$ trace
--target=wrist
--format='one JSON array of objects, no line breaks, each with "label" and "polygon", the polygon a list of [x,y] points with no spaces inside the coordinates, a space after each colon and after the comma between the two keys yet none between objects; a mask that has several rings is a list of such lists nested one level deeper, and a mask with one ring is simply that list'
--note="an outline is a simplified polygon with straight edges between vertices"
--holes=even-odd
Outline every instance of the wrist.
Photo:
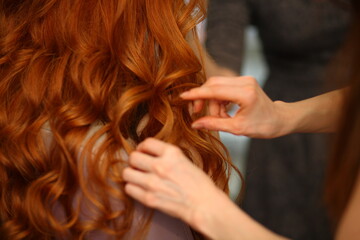
[{"label": "wrist", "polygon": [[278,117],[278,131],[276,135],[276,137],[278,137],[294,133],[297,131],[298,122],[299,122],[297,113],[296,112],[296,108],[295,110],[291,104],[292,103],[289,103],[277,100],[278,101],[274,101],[274,105],[275,105]]},{"label": "wrist", "polygon": [[[212,197],[195,209],[192,217],[191,224],[196,230],[213,240],[224,239],[224,231],[229,223],[227,218],[227,214],[229,208],[233,208],[232,203],[236,207],[225,193],[216,187],[214,189],[214,193],[208,195]],[[220,205],[222,210],[218,210]]]},{"label": "wrist", "polygon": [[343,90],[334,91],[307,99],[292,103],[288,103],[277,101],[277,104],[280,106],[283,126],[283,130],[284,134],[297,133],[312,133],[331,132],[335,131],[339,117],[340,110],[342,105]]},{"label": "wrist", "polygon": [[[265,239],[268,240],[284,240],[285,238],[278,235],[265,228],[254,220],[234,204],[220,189],[216,189],[218,192],[212,195],[213,197],[205,203],[198,207],[197,216],[192,223],[195,229],[202,233],[211,239],[216,240],[223,240],[221,239],[234,240],[240,239],[249,240]],[[221,206],[221,211],[219,207],[219,206]]]}]

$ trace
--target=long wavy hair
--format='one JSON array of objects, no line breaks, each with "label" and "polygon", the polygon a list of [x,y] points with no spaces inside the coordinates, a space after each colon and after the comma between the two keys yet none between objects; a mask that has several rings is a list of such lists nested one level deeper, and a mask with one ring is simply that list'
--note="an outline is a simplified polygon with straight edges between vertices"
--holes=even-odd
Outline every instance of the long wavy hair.
[{"label": "long wavy hair", "polygon": [[[179,93],[204,83],[205,77],[201,62],[187,40],[192,39],[197,42],[195,27],[205,17],[205,0],[26,0],[20,1],[0,0],[0,195],[1,235],[3,239],[45,239],[62,238],[83,239],[95,231],[100,231],[121,240],[134,226],[134,202],[124,194],[121,172],[126,163],[126,157],[139,142],[150,136],[181,146],[191,160],[209,174],[221,189],[228,191],[227,184],[231,163],[223,146],[210,132],[191,129],[192,117],[187,104],[178,97]],[[139,238],[145,237],[151,213],[137,230]],[[81,215],[85,204],[88,216],[85,220]],[[61,217],[55,215],[54,209],[61,209]]]}]

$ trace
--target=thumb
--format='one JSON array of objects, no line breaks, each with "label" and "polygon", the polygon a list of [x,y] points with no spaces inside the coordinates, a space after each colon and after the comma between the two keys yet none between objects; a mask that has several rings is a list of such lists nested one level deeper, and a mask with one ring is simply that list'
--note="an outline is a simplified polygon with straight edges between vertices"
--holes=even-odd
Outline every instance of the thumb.
[{"label": "thumb", "polygon": [[222,131],[231,133],[236,135],[240,135],[241,133],[240,128],[240,124],[236,122],[236,119],[232,118],[223,118],[208,116],[199,119],[193,122],[192,127],[195,129],[205,129],[213,131]]}]

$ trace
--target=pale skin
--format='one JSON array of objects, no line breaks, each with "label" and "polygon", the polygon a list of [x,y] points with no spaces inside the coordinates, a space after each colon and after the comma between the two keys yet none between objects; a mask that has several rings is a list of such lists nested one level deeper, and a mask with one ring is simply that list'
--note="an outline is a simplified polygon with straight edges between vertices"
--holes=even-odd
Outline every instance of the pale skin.
[{"label": "pale skin", "polygon": [[[124,190],[132,197],[146,205],[181,219],[200,232],[212,239],[224,239],[228,240],[237,239],[286,239],[267,229],[255,221],[240,209],[219,189],[215,185],[208,176],[188,160],[179,148],[155,139],[147,139],[130,155],[129,162],[130,167],[126,168],[123,173],[124,180],[128,182]],[[234,134],[260,138],[273,138],[296,132],[331,132],[335,131],[344,93],[346,94],[346,89],[338,90],[299,102],[289,103],[270,100],[252,77],[212,77],[204,85],[184,93],[180,96],[185,100],[194,101],[194,111],[200,111],[204,104],[204,100],[209,100],[209,115],[195,121],[192,127],[220,131],[226,131]],[[352,198],[337,233],[337,239],[355,239],[360,233],[356,225],[360,220],[357,214],[360,210],[360,184],[356,184]],[[232,117],[226,113],[226,106],[229,102],[240,105],[239,111]]]},{"label": "pale skin", "polygon": [[[340,114],[340,107],[342,103],[342,98],[347,89],[341,89],[298,102],[291,103],[287,103],[280,101],[272,101],[263,91],[255,79],[251,77],[211,77],[205,84],[199,87],[183,93],[181,97],[186,100],[194,100],[194,112],[200,111],[204,104],[204,100],[209,100],[209,115],[195,121],[192,126],[197,129],[204,128],[216,131],[225,131],[233,134],[246,136],[254,138],[273,138],[297,132],[331,132],[335,131],[337,124],[337,120]],[[237,104],[240,108],[233,117],[227,115],[225,106],[229,103]]]},{"label": "pale skin", "polygon": [[[208,176],[188,160],[178,147],[150,138],[141,143],[134,152],[130,155],[129,162],[130,166],[123,171],[123,179],[128,182],[125,187],[126,193],[146,206],[160,210],[170,215],[181,219],[200,232],[211,239],[218,240],[235,240],[239,239],[252,240],[282,240],[287,238],[278,235],[265,228],[250,217],[240,209],[219,189],[215,185]],[[341,240],[356,240],[360,234],[360,230],[357,225],[360,220],[360,181],[358,180],[355,186],[353,193],[346,211],[341,221],[336,235],[336,239]]]},{"label": "pale skin", "polygon": [[253,220],[236,206],[221,190],[217,188],[207,175],[189,161],[183,154],[179,148],[155,139],[147,139],[137,147],[136,151],[130,155],[129,162],[133,168],[126,168],[123,173],[124,180],[128,182],[125,188],[126,192],[135,199],[150,207],[158,209],[168,214],[181,219],[200,232],[212,239],[270,239],[286,239],[268,230]]}]

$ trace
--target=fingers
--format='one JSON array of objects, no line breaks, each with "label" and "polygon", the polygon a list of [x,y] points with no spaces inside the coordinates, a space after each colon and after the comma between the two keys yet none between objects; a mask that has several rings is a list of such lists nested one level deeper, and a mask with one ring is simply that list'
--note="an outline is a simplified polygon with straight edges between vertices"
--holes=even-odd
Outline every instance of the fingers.
[{"label": "fingers", "polygon": [[131,153],[129,159],[129,164],[133,167],[146,172],[153,172],[162,177],[168,178],[173,169],[173,167],[179,159],[186,158],[180,149],[172,145],[153,138],[149,138],[144,141],[138,145],[137,150]]},{"label": "fingers", "polygon": [[155,208],[159,210],[163,211],[167,214],[172,216],[184,219],[188,218],[185,210],[183,206],[182,201],[178,198],[169,198],[155,192],[147,190],[139,186],[129,183],[125,184],[125,192],[134,199],[148,207]]},{"label": "fingers", "polygon": [[227,103],[223,103],[225,104],[220,104],[220,117],[224,118],[228,118],[232,117],[227,113]]},{"label": "fingers", "polygon": [[233,102],[238,103],[239,101],[238,97],[239,95],[235,88],[231,86],[218,85],[220,86],[207,86],[203,86],[198,88],[195,88],[181,94],[180,97],[187,100],[196,100],[203,99],[220,100],[220,101],[224,100]]},{"label": "fingers", "polygon": [[226,107],[228,103],[227,101],[223,101],[211,100],[209,102],[209,115],[214,117],[218,117],[227,118],[231,116],[227,113],[227,107]]},{"label": "fingers", "polygon": [[138,201],[149,207],[156,208],[176,217],[180,217],[184,216],[184,211],[180,211],[180,209],[184,203],[184,194],[180,186],[171,181],[164,179],[157,175],[152,173],[142,172],[138,170],[130,168],[125,168],[123,172],[123,178],[127,183],[125,186],[125,191],[128,195],[132,197]]},{"label": "fingers", "polygon": [[144,188],[148,188],[149,189],[154,187],[152,186],[158,184],[154,178],[151,179],[152,175],[148,173],[139,171],[131,168],[125,168],[123,171],[123,175],[122,175],[124,180],[131,183],[136,185],[141,186]]},{"label": "fingers", "polygon": [[195,100],[194,102],[193,109],[194,113],[199,113],[202,109],[204,107],[205,103],[203,100]]},{"label": "fingers", "polygon": [[154,138],[149,138],[147,139],[138,145],[137,150],[154,156],[158,156],[162,155],[169,144],[163,142]]},{"label": "fingers", "polygon": [[180,95],[183,99],[188,100],[213,99],[211,100],[230,101],[239,104],[248,98],[242,95],[247,95],[249,91],[251,92],[260,87],[255,79],[251,77],[213,77],[208,80],[205,84],[200,87],[191,89],[191,90],[185,92]]},{"label": "fingers", "polygon": [[[191,163],[179,149],[170,144],[167,144],[155,139],[146,139],[139,147],[143,152],[136,151],[129,156],[130,167],[125,168],[122,175],[125,182],[127,182],[125,186],[125,192],[136,200],[147,206],[161,210],[170,215],[181,218],[185,221],[190,221],[194,211],[197,207],[199,202],[204,202],[201,198],[205,195],[201,193],[201,188],[197,184],[201,186],[213,186],[213,182],[201,170]],[[153,156],[156,154],[161,154],[158,156]],[[150,148],[156,148],[154,151]]]},{"label": "fingers", "polygon": [[[266,121],[266,115],[264,112],[271,106],[272,102],[263,91],[255,79],[251,77],[214,77],[207,80],[207,82],[200,87],[192,89],[181,94],[180,97],[186,100],[198,101],[201,100],[203,105],[204,100],[209,100],[209,116],[196,120],[192,125],[193,128],[200,129],[204,128],[209,130],[218,131],[225,131],[233,134],[250,136],[252,130],[250,122],[260,119]],[[237,104],[243,111],[237,111],[234,117],[231,117],[227,112],[226,105],[228,102]]]},{"label": "fingers", "polygon": [[150,171],[153,169],[153,164],[154,160],[152,156],[143,153],[138,151],[135,151],[131,153],[129,159],[129,163],[131,166],[143,171],[149,172]]},{"label": "fingers", "polygon": [[142,172],[138,170],[130,168],[125,168],[123,172],[123,179],[127,182],[140,187],[148,191],[161,194],[169,197],[169,198],[173,197],[177,198],[179,195],[179,193],[177,185],[166,179],[164,179],[160,176],[151,172]]},{"label": "fingers", "polygon": [[[143,202],[146,197],[146,191],[145,189],[140,187],[136,185],[131,183],[127,183],[125,186],[125,192],[130,196],[136,200],[145,204],[147,203]],[[154,207],[154,201],[151,201],[151,206],[149,205],[146,206],[153,207]]]},{"label": "fingers", "polygon": [[210,100],[209,103],[209,112],[210,116],[220,116],[220,113],[221,107],[218,101]]},{"label": "fingers", "polygon": [[242,131],[238,122],[236,122],[231,118],[220,118],[207,116],[199,119],[195,121],[192,125],[193,128],[198,129],[207,129],[213,131],[223,131],[238,135],[242,135]]},{"label": "fingers", "polygon": [[[159,156],[155,156],[155,157],[146,153],[141,152],[137,151],[135,151],[130,154],[129,161],[130,166],[137,169],[141,170],[145,172],[153,172],[157,174],[162,177],[164,177],[168,175],[171,170],[168,166],[167,162],[162,161],[163,159]],[[171,145],[167,144],[166,144],[165,148],[169,149]],[[148,141],[150,144],[154,142],[152,141]],[[165,153],[165,150],[161,150],[164,151]],[[146,143],[145,146],[147,146]]]}]

